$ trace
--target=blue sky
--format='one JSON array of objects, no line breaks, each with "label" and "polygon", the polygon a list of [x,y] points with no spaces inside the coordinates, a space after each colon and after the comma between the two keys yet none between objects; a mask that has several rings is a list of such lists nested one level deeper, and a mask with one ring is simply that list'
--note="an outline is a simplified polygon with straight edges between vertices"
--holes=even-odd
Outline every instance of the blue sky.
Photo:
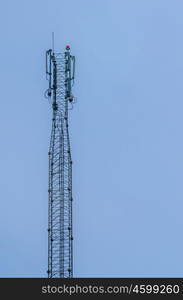
[{"label": "blue sky", "polygon": [[70,44],[77,61],[74,93],[78,101],[70,115],[70,131],[72,146],[73,168],[74,222],[74,276],[79,277],[182,277],[183,273],[182,253],[183,249],[182,235],[183,221],[182,215],[183,207],[183,120],[182,116],[183,106],[183,20],[182,16],[183,2],[178,0],[104,0],[99,1],[69,0],[9,1],[1,1],[0,8],[1,59],[0,68],[1,91],[0,130],[1,145],[0,152],[0,241],[0,277],[46,277],[47,263],[47,217],[48,149],[51,126],[51,109],[43,95],[48,86],[45,77],[45,51],[51,47],[51,32],[55,31],[55,47],[58,52],[63,51],[66,44]]}]

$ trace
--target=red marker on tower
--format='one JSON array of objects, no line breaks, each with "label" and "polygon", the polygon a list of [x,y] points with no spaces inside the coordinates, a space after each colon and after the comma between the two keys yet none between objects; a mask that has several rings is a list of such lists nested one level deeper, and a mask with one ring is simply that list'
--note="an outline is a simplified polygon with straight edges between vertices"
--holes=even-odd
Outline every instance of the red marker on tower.
[{"label": "red marker on tower", "polygon": [[66,50],[70,50],[70,46],[68,45],[66,45]]}]

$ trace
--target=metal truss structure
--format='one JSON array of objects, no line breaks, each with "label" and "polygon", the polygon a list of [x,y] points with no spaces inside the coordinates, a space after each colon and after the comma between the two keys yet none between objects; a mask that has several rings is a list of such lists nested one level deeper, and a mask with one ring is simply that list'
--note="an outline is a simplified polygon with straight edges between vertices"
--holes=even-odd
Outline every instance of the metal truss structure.
[{"label": "metal truss structure", "polygon": [[72,164],[68,125],[68,111],[74,102],[74,98],[72,94],[72,86],[74,82],[75,70],[75,57],[70,54],[70,47],[66,45],[66,49],[64,53],[54,53],[51,49],[46,52],[46,75],[49,82],[49,87],[45,95],[51,102],[53,114],[50,146],[48,154],[49,156],[49,184],[48,193],[49,195],[48,222],[48,278],[69,278],[73,277],[73,246],[72,213]]}]

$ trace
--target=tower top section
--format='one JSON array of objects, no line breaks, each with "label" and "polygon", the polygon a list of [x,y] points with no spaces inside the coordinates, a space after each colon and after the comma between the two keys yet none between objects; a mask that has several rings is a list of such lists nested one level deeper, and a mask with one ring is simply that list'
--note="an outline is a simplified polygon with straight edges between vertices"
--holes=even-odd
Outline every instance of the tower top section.
[{"label": "tower top section", "polygon": [[[51,100],[48,102],[52,102],[53,108],[55,110],[59,109],[60,104],[59,100],[60,94],[64,95],[66,101],[67,99],[69,104],[69,106],[68,110],[73,108],[73,104],[76,102],[76,98],[73,96],[72,92],[72,88],[74,84],[75,74],[75,56],[71,55],[70,52],[70,45],[66,45],[65,47],[65,51],[61,53],[55,53],[53,49],[50,49],[46,51],[46,80],[47,78],[49,84],[48,88],[45,93],[45,97]],[[62,78],[62,85],[60,88],[60,81]],[[61,79],[57,78],[60,77]]]}]

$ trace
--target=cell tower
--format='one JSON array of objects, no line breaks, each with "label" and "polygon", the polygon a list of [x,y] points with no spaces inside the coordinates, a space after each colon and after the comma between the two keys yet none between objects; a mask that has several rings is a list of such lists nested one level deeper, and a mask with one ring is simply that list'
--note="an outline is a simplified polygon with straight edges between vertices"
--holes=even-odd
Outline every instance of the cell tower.
[{"label": "cell tower", "polygon": [[51,49],[46,52],[46,76],[49,83],[49,87],[46,92],[45,96],[48,98],[52,105],[52,111],[53,115],[50,145],[48,154],[49,156],[49,186],[48,191],[49,197],[48,220],[48,278],[73,278],[73,246],[72,223],[72,164],[70,143],[68,125],[68,110],[72,107],[75,100],[72,94],[72,87],[74,83],[75,71],[75,57],[70,54],[70,47],[66,45],[66,49],[64,53],[56,53]]}]

